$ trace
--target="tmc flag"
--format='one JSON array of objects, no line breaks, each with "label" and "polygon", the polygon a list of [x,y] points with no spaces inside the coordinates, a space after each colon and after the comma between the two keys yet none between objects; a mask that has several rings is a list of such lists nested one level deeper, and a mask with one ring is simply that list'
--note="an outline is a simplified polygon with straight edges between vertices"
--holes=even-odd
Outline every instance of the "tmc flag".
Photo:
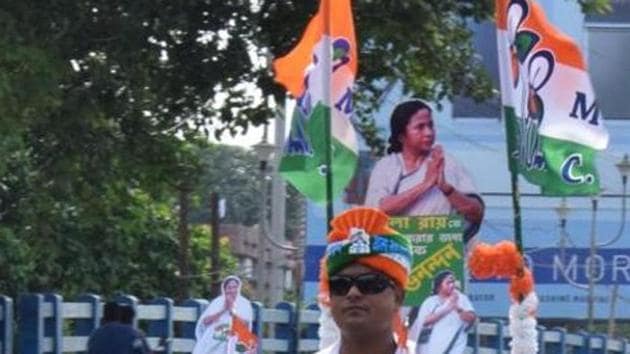
[{"label": "tmc flag", "polygon": [[508,145],[508,161],[512,173],[521,173],[528,181],[541,187],[543,194],[552,196],[573,195],[592,195],[600,192],[599,179],[595,166],[596,151],[607,148],[609,138],[600,112],[583,57],[574,41],[554,28],[547,20],[541,7],[532,0],[496,0],[496,18],[499,64],[501,83],[501,93]]},{"label": "tmc flag", "polygon": [[[317,13],[310,21],[299,43],[286,55],[274,61],[275,79],[284,86],[296,100],[296,107],[293,113],[290,135],[285,143],[279,169],[280,173],[303,194],[315,202],[324,202],[326,198],[326,174],[328,170],[326,162],[326,150],[330,149],[331,154],[332,188],[332,198],[339,196],[353,176],[358,159],[356,134],[350,120],[353,112],[352,89],[357,70],[358,60],[350,0],[322,0]],[[330,120],[330,133],[326,131],[326,120]]]}]

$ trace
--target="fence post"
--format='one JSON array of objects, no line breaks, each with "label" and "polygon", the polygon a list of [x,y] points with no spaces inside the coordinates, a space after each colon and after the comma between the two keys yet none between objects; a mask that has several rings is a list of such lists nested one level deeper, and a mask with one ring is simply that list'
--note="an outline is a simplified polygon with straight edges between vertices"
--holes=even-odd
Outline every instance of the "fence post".
[{"label": "fence post", "polygon": [[551,353],[565,354],[566,350],[566,329],[558,327],[556,327],[547,331],[549,332],[557,332],[559,337],[559,340],[557,344],[551,344],[547,346],[546,345],[545,351],[547,351]]},{"label": "fence post", "polygon": [[[588,351],[589,354],[606,354],[607,352],[608,337],[606,335],[600,334],[592,334],[594,335],[589,335],[586,337]],[[593,344],[593,340],[591,339],[600,339],[601,343],[601,348],[599,349],[595,349]]]},{"label": "fence post", "polygon": [[73,334],[76,336],[89,336],[95,329],[99,327],[100,323],[100,318],[102,317],[101,302],[100,296],[93,294],[83,294],[78,297],[76,301],[82,303],[86,303],[90,305],[91,313],[91,317],[84,319],[77,319],[73,322],[75,323]]},{"label": "fence post", "polygon": [[469,345],[471,346],[473,350],[473,354],[478,354],[479,349],[478,351],[480,340],[480,339],[478,331],[478,326],[480,321],[478,317],[477,317],[472,325],[471,329],[468,333],[467,338],[467,346]]},{"label": "fence post", "polygon": [[48,293],[44,295],[44,303],[49,303],[51,306],[51,316],[44,319],[44,336],[47,338],[51,338],[53,343],[52,348],[53,353],[58,354],[62,354],[63,349],[63,315],[62,311],[63,301],[63,297],[60,295],[52,293]]},{"label": "fence post", "polygon": [[[319,324],[315,323],[311,323],[306,326],[305,333],[305,338],[312,339],[317,339],[318,337],[318,332]],[[308,310],[313,310],[320,311],[319,307],[317,303],[311,303],[313,304],[309,304],[306,308]]]},{"label": "fence post", "polygon": [[546,327],[541,325],[537,325],[536,330],[537,330],[538,342],[538,354],[545,354],[546,350],[544,340],[544,332],[546,331]]},{"label": "fence post", "polygon": [[153,320],[149,322],[147,333],[147,337],[160,337],[163,349],[155,352],[160,353],[172,354],[172,340],[174,332],[173,329],[173,300],[165,297],[161,297],[148,302],[154,305],[163,305],[165,310],[165,316],[163,320]]},{"label": "fence post", "polygon": [[44,334],[43,302],[43,296],[40,294],[26,294],[19,297],[19,316],[18,329],[20,354],[38,354],[42,353]]},{"label": "fence post", "polygon": [[182,303],[181,307],[190,307],[194,308],[195,312],[195,317],[193,321],[186,321],[182,323],[182,338],[195,339],[196,337],[195,331],[197,319],[202,315],[204,310],[209,304],[208,300],[200,299],[187,299]]},{"label": "fence post", "polygon": [[0,295],[0,354],[11,354],[13,351],[12,345],[13,341],[13,304],[12,299],[6,296]]},{"label": "fence post", "polygon": [[589,332],[585,331],[577,331],[579,332],[572,334],[581,337],[582,345],[578,348],[573,348],[571,352],[571,353],[576,354],[590,354],[591,352],[590,348],[591,346],[589,335]]},{"label": "fence post", "polygon": [[489,339],[488,343],[491,348],[497,350],[497,353],[503,353],[504,345],[504,324],[502,320],[497,319],[493,319],[488,322],[493,323],[496,325],[497,332],[496,336],[487,338]]},{"label": "fence post", "polygon": [[256,336],[258,341],[257,350],[257,354],[262,354],[263,327],[262,318],[262,311],[263,307],[262,303],[254,301],[256,302],[252,302],[253,312],[253,316],[252,331]]},{"label": "fence post", "polygon": [[275,335],[276,339],[280,339],[288,341],[288,353],[295,354],[297,353],[297,346],[295,332],[296,331],[295,324],[295,313],[296,309],[295,304],[286,302],[279,302],[275,307],[275,309],[288,311],[288,324],[275,324]]},{"label": "fence post", "polygon": [[132,295],[119,295],[115,297],[114,301],[119,304],[125,304],[131,306],[133,310],[136,315],[133,319],[132,322],[132,327],[136,329],[138,328],[138,312],[137,308],[139,303],[138,298]]}]

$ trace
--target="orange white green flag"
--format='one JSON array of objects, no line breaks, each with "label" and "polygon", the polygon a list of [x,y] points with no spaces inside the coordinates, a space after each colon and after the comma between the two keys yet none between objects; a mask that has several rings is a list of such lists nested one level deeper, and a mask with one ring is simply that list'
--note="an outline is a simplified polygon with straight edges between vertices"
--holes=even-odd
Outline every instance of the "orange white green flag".
[{"label": "orange white green flag", "polygon": [[546,18],[542,8],[534,0],[495,0],[499,70],[501,79],[501,96],[508,140],[508,159],[511,172],[521,174],[530,182],[540,186],[544,195],[592,195],[600,192],[599,179],[595,166],[596,151],[606,149],[609,139],[584,60],[578,46],[573,40],[556,29]]},{"label": "orange white green flag", "polygon": [[251,353],[256,353],[257,345],[258,340],[255,334],[251,332],[246,322],[236,316],[232,316],[232,321],[230,330],[231,334],[235,340],[234,346],[228,346],[228,354]]},{"label": "orange white green flag", "polygon": [[327,149],[330,153],[332,184],[332,198],[339,196],[354,174],[358,157],[357,139],[351,120],[353,109],[352,88],[357,71],[358,59],[350,0],[321,0],[317,14],[311,19],[299,43],[286,55],[275,60],[273,64],[276,81],[283,85],[296,100],[296,107],[293,113],[290,133],[284,147],[279,169],[280,173],[303,194],[315,202],[326,202]]}]

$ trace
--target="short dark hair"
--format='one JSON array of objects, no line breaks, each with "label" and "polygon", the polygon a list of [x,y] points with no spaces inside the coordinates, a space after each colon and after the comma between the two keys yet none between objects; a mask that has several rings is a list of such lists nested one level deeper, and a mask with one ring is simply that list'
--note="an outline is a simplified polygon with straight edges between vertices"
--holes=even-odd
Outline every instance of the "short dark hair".
[{"label": "short dark hair", "polygon": [[120,319],[120,311],[119,306],[116,302],[112,301],[105,303],[103,307],[103,314],[101,319],[101,323],[105,323],[117,321]]},{"label": "short dark hair", "polygon": [[424,102],[415,98],[414,100],[409,100],[399,103],[394,109],[390,118],[390,129],[391,133],[388,141],[389,145],[387,152],[390,154],[400,152],[402,151],[402,145],[399,139],[400,135],[404,133],[411,117],[417,112],[423,109],[425,109],[432,113],[431,108]]},{"label": "short dark hair", "polygon": [[124,324],[132,324],[133,320],[135,316],[135,311],[134,309],[131,305],[125,304],[121,305],[119,305],[120,311],[120,322]]},{"label": "short dark hair", "polygon": [[434,295],[438,293],[441,283],[450,275],[454,276],[454,275],[453,271],[449,270],[443,270],[436,275],[433,281],[433,293]]}]

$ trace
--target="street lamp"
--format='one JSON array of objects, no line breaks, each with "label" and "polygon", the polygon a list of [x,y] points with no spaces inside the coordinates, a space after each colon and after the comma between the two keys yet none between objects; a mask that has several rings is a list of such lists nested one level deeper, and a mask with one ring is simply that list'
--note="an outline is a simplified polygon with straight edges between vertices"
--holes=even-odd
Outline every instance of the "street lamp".
[{"label": "street lamp", "polygon": [[268,163],[273,157],[276,148],[275,145],[271,144],[267,141],[267,127],[265,127],[264,133],[261,141],[258,143],[252,146],[257,157],[260,165],[259,166],[260,172],[264,174],[266,172]]},{"label": "street lamp", "polygon": [[630,162],[628,154],[624,154],[622,160],[615,165],[619,172],[621,176],[622,180],[622,190],[621,199],[622,203],[621,212],[621,221],[619,229],[616,235],[610,240],[603,243],[596,245],[599,247],[603,247],[608,246],[618,241],[622,236],[625,227],[626,219],[626,201],[627,185],[628,177],[630,174]]},{"label": "street lamp", "polygon": [[262,196],[262,202],[260,214],[261,214],[261,228],[264,238],[268,241],[275,247],[290,251],[295,251],[298,249],[291,245],[283,244],[279,243],[269,236],[269,229],[267,221],[267,197],[268,191],[265,184],[268,179],[266,175],[268,167],[268,163],[274,156],[276,146],[267,142],[267,130],[265,129],[262,140],[258,143],[252,146],[258,158],[259,164],[259,169],[262,179],[263,187],[261,192]]},{"label": "street lamp", "polygon": [[[571,210],[567,203],[566,198],[562,197],[560,204],[556,207],[554,209],[560,221],[559,223],[560,231],[560,242],[559,242],[561,262],[564,264],[565,256],[565,252],[568,236],[566,230],[567,217]],[[562,269],[564,274],[564,266]]]},{"label": "street lamp", "polygon": [[560,252],[560,260],[563,265],[560,270],[562,276],[568,284],[576,288],[587,290],[588,288],[586,285],[578,283],[571,279],[566,273],[566,268],[564,267],[565,261],[565,254],[567,242],[572,243],[566,230],[567,218],[572,209],[568,204],[564,196],[557,207],[553,208],[557,214],[560,221],[559,225],[560,227],[560,240],[559,244]]},{"label": "street lamp", "polygon": [[630,162],[629,155],[626,153],[623,158],[620,162],[616,164],[616,166],[618,170],[622,177],[622,182],[624,189],[625,189],[627,182],[628,176],[630,173]]},{"label": "street lamp", "polygon": [[[264,279],[269,279],[273,282],[279,282],[278,275],[272,271],[271,274],[266,273],[263,265],[265,259],[267,244],[275,248],[294,252],[298,249],[292,245],[279,243],[276,238],[283,237],[275,230],[274,235],[270,235],[268,220],[268,201],[269,187],[268,183],[272,178],[266,175],[269,168],[269,162],[274,158],[274,154],[276,150],[276,146],[267,142],[267,128],[266,126],[261,141],[253,146],[254,152],[256,153],[259,163],[259,168],[261,188],[261,201],[259,214],[260,220],[260,246],[258,268],[258,282],[262,283]],[[275,286],[273,291],[278,291]],[[278,211],[272,210],[272,213]]]},{"label": "street lamp", "polygon": [[[603,243],[597,243],[596,230],[596,220],[598,205],[598,200],[596,195],[591,198],[592,219],[590,236],[589,255],[587,272],[588,284],[582,284],[578,283],[567,276],[565,267],[561,267],[561,274],[569,285],[580,289],[587,290],[588,310],[587,308],[588,331],[594,330],[594,307],[595,281],[594,277],[595,259],[598,248],[608,246],[618,241],[622,236],[626,220],[626,198],[628,177],[630,174],[630,161],[628,154],[624,154],[622,160],[615,164],[622,178],[622,191],[621,198],[622,202],[620,227],[616,235],[610,240]],[[560,242],[561,260],[564,265],[564,250],[568,236],[566,230],[567,217],[571,209],[567,204],[565,198],[562,198],[560,204],[554,209],[557,214],[560,221],[560,227],[561,237]],[[611,306],[609,320],[609,335],[612,336],[615,324],[614,321],[618,288],[618,284],[614,284],[611,297]]]},{"label": "street lamp", "polygon": [[571,209],[568,205],[566,201],[566,198],[562,197],[560,204],[556,207],[554,209],[556,212],[560,220],[560,226],[563,230],[566,226],[567,217]]},{"label": "street lamp", "polygon": [[[622,202],[620,227],[615,237],[608,241],[601,243],[597,243],[595,229],[597,206],[598,206],[596,197],[592,199],[593,218],[592,223],[590,245],[589,273],[588,292],[588,330],[593,332],[594,326],[594,297],[595,293],[594,270],[594,258],[597,253],[597,248],[612,245],[620,239],[624,231],[626,214],[626,192],[628,176],[630,173],[630,162],[627,154],[626,153],[620,162],[615,164],[622,178],[622,193],[621,198]],[[611,299],[611,313],[609,317],[609,332],[614,332],[614,315],[617,289],[618,283],[613,288]]]},{"label": "street lamp", "polygon": [[[630,174],[630,161],[627,153],[623,157],[619,163],[615,164],[622,178],[622,220],[620,228],[617,235],[613,241],[615,241],[621,237],[625,225],[626,203],[626,196],[628,175]],[[613,286],[611,293],[611,298],[610,311],[608,325],[608,335],[611,339],[614,336],[615,330],[616,306],[617,304],[619,283],[617,281]]]}]

